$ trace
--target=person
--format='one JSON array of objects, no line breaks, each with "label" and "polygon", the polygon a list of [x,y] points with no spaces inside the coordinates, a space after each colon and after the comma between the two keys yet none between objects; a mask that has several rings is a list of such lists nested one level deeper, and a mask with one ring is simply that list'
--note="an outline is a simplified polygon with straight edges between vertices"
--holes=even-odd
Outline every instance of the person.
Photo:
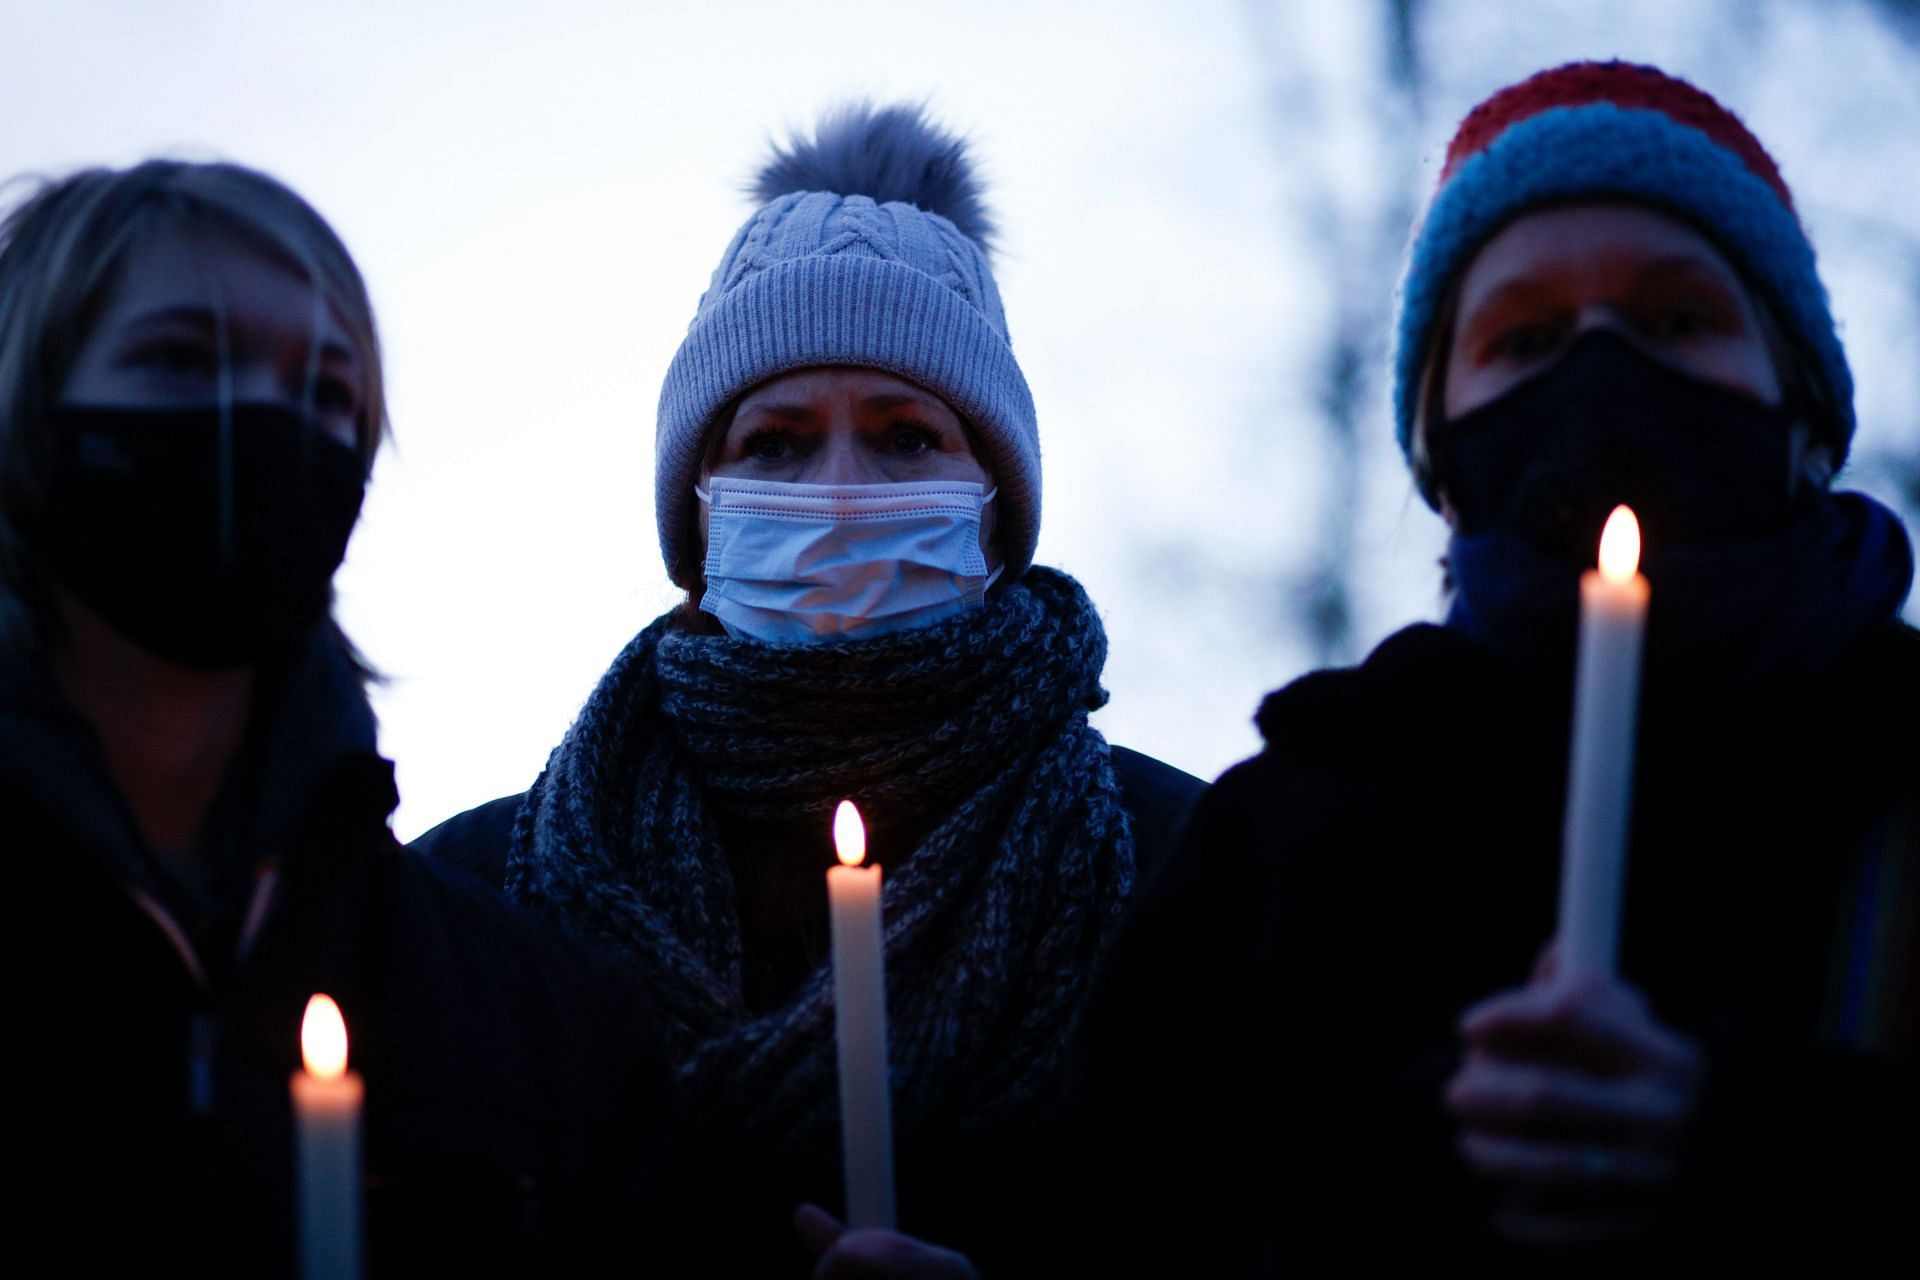
[{"label": "person", "polygon": [[345,1014],[350,1068],[364,1080],[364,1258],[371,1274],[411,1274],[430,1267],[565,1274],[599,1267],[610,1232],[649,1229],[674,1275],[668,1082],[646,996],[606,963],[530,928],[507,902],[402,851],[386,826],[396,799],[391,765],[377,756],[364,665],[331,617],[329,582],[344,552],[387,420],[375,319],[358,268],[320,214],[274,178],[236,165],[149,161],[123,170],[91,169],[39,186],[0,223],[0,819],[11,872],[7,1033],[20,1113],[9,1148],[17,1173],[11,1247],[47,1270],[290,1276],[297,1270],[294,1122],[290,1092],[308,997],[329,994]]},{"label": "person", "polygon": [[[841,109],[773,155],[753,188],[760,205],[729,245],[668,372],[659,402],[655,495],[661,551],[687,602],[649,625],[615,659],[531,789],[448,820],[416,846],[505,888],[523,905],[619,956],[646,980],[665,1016],[696,1148],[706,1149],[704,1248],[726,1274],[818,1274],[960,1275],[1018,1252],[1021,1176],[1048,1146],[1062,1045],[1137,874],[1161,860],[1201,783],[1163,763],[1107,743],[1087,718],[1101,704],[1105,635],[1092,603],[1070,576],[1032,563],[1042,509],[1036,410],[1012,347],[987,252],[992,231],[964,144],[909,107]],[[838,1233],[842,1190],[827,892],[832,815],[849,798],[868,822],[870,857],[884,868],[885,958],[900,1230]]]},{"label": "person", "polygon": [[[1213,1253],[1217,1273],[1433,1274],[1471,1265],[1479,1274],[1869,1274],[1898,1253],[1915,1191],[1914,930],[1920,827],[1920,635],[1898,619],[1913,574],[1910,542],[1888,509],[1830,485],[1855,431],[1848,364],[1788,188],[1758,140],[1714,98],[1656,69],[1614,62],[1563,65],[1493,94],[1462,122],[1409,258],[1395,352],[1397,428],[1421,491],[1450,524],[1448,618],[1393,634],[1357,667],[1310,674],[1267,698],[1258,715],[1265,750],[1222,776],[1195,810],[1179,854],[1143,896],[1087,1022],[1076,1073],[1098,1114],[1142,1117],[1114,1142],[1110,1218],[1149,1224],[1126,1240],[1136,1260]],[[1650,598],[1617,973],[1563,964],[1554,941],[1580,572],[1592,566],[1605,518],[1621,502],[1641,513]]]}]

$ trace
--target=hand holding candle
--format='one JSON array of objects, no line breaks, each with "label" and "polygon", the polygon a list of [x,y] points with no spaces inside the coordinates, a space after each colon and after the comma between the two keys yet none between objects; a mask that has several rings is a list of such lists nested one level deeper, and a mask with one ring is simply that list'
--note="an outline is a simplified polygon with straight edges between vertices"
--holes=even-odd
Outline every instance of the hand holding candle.
[{"label": "hand holding candle", "polygon": [[297,1127],[299,1213],[302,1273],[309,1280],[356,1280],[360,1273],[360,1188],[359,1123],[364,1091],[360,1077],[347,1070],[347,1033],[339,1008],[329,996],[317,994],[310,999],[303,1020],[301,1034],[304,1069],[293,1076],[291,1084]]},{"label": "hand holding candle", "polygon": [[895,1220],[890,1101],[888,1073],[880,867],[865,867],[865,831],[859,813],[850,801],[841,801],[834,819],[834,839],[842,866],[831,868],[827,874],[831,914],[836,1030],[846,1186],[846,1223],[851,1228],[894,1228]]},{"label": "hand holding candle", "polygon": [[1637,572],[1640,553],[1639,525],[1629,507],[1616,507],[1602,533],[1598,570],[1583,574],[1560,899],[1559,972],[1612,973],[1615,966],[1634,767],[1634,750],[1644,629],[1650,593],[1646,579]]}]

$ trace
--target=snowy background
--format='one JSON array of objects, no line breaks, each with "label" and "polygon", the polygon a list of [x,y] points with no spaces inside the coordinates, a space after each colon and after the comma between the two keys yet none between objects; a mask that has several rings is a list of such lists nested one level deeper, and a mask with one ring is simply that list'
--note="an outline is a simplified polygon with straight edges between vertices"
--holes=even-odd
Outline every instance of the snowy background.
[{"label": "snowy background", "polygon": [[369,277],[386,341],[397,446],[384,455],[339,588],[344,623],[392,681],[376,695],[386,750],[400,761],[403,838],[464,807],[527,786],[604,667],[633,632],[672,603],[653,532],[651,442],[659,382],[715,261],[749,208],[738,192],[773,136],[849,95],[920,98],[973,138],[1004,233],[997,266],[1017,351],[1039,404],[1048,494],[1039,558],[1080,576],[1106,615],[1113,703],[1098,719],[1111,737],[1209,777],[1258,745],[1249,718],[1262,692],[1321,662],[1352,660],[1393,628],[1435,614],[1442,527],[1413,494],[1391,438],[1381,366],[1398,255],[1458,116],[1496,86],[1573,56],[1649,59],[1694,80],[1742,113],[1779,159],[1818,247],[1859,378],[1861,429],[1852,484],[1920,508],[1920,4],[1909,0],[1535,0],[1267,0],[667,3],[180,0],[0,0],[0,176],[130,162],[152,153],[238,160],[280,175],[333,220]]}]

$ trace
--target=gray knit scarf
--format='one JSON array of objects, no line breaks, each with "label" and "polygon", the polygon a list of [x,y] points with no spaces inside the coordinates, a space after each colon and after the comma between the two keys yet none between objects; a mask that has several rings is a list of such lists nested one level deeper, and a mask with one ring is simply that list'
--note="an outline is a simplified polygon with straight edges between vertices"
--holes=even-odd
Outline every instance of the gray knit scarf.
[{"label": "gray knit scarf", "polygon": [[507,891],[583,938],[620,956],[647,980],[664,1015],[690,1102],[779,1150],[817,1149],[838,1130],[830,972],[823,965],[784,1008],[756,1017],[743,1005],[740,926],[731,866],[715,835],[714,805],[750,818],[818,822],[824,846],[836,802],[850,797],[868,814],[931,826],[907,861],[885,867],[886,951],[895,1124],[904,1137],[931,1123],[969,1129],[1043,1093],[1052,1080],[1092,969],[1134,881],[1134,842],[1105,741],[1087,718],[1107,697],[1098,682],[1106,654],[1105,633],[1084,591],[1067,575],[1035,567],[974,611],[926,628],[836,645],[782,646],[685,632],[664,616],[635,637],[602,679],[519,811],[507,865]]}]

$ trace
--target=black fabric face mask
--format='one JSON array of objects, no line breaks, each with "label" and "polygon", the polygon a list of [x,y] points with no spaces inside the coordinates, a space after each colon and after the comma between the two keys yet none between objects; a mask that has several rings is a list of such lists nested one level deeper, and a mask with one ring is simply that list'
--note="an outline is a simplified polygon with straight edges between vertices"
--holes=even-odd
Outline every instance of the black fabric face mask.
[{"label": "black fabric face mask", "polygon": [[1762,404],[1743,392],[1681,373],[1645,354],[1617,334],[1600,329],[1577,340],[1557,365],[1445,426],[1439,475],[1464,535],[1511,533],[1548,552],[1592,559],[1607,515],[1621,502],[1633,507],[1649,545],[1676,547],[1763,537],[1784,530],[1792,514],[1790,412]]},{"label": "black fabric face mask", "polygon": [[357,452],[313,427],[298,411],[278,404],[230,405],[226,430],[218,405],[158,409],[93,406],[62,407],[51,417],[57,443],[46,510],[30,538],[57,581],[127,637],[162,658],[203,669],[248,665],[270,655],[321,620],[328,606],[330,585],[363,502],[366,472]]}]

